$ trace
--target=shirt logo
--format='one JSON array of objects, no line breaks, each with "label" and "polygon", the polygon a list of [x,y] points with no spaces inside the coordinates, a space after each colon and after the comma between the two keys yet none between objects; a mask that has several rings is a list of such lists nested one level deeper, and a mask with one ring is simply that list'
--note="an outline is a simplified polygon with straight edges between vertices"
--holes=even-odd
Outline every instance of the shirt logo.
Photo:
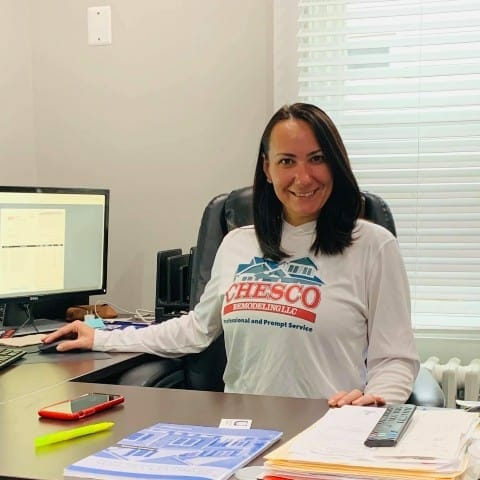
[{"label": "shirt logo", "polygon": [[317,274],[317,268],[313,261],[307,257],[291,260],[287,262],[278,263],[255,256],[250,263],[239,265],[232,284],[226,292],[223,311],[224,315],[235,311],[244,310],[264,311],[296,317],[314,323],[316,318],[315,309],[321,301],[321,292],[320,288],[324,283]]}]

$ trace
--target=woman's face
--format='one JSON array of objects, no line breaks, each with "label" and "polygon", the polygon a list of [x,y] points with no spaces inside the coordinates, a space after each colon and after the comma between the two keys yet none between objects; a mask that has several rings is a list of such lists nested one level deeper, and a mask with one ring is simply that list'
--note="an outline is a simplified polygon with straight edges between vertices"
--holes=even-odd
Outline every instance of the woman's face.
[{"label": "woman's face", "polygon": [[297,226],[315,220],[331,194],[333,186],[333,180],[330,169],[325,160],[321,149],[309,125],[304,120],[286,119],[276,124],[271,132],[268,158],[264,159],[263,168],[268,180],[273,184],[274,191],[283,206],[283,213],[286,221],[292,225]]}]

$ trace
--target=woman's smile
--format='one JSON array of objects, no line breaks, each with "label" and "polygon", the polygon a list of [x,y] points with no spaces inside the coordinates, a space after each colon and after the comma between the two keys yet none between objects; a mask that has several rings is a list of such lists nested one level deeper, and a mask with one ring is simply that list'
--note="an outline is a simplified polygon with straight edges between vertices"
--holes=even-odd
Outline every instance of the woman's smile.
[{"label": "woman's smile", "polygon": [[315,220],[330,196],[333,186],[333,179],[328,165],[325,161],[323,153],[310,126],[305,121],[294,119],[282,120],[273,128],[270,139],[270,146],[268,157],[264,159],[264,170],[268,180],[272,183],[276,194],[283,206],[283,213],[286,221],[295,226]]}]

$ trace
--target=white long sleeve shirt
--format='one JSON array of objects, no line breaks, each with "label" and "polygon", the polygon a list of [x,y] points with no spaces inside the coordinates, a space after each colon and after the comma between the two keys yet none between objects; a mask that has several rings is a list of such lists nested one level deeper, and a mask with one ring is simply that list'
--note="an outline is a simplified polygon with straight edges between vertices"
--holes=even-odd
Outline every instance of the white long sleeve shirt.
[{"label": "white long sleeve shirt", "polygon": [[213,266],[211,279],[195,309],[183,316],[145,328],[95,332],[94,350],[147,352],[170,358],[201,351],[224,331],[227,356],[227,364],[224,375],[225,391],[230,392],[314,398],[327,398],[338,391],[355,389],[383,396],[389,403],[404,402],[410,394],[419,366],[411,325],[409,289],[404,266],[396,239],[385,228],[359,219],[353,233],[354,243],[340,255],[313,255],[310,249],[315,233],[315,221],[296,227],[283,223],[282,248],[292,256],[280,263],[263,260],[253,227],[244,227],[230,232],[220,246]]}]

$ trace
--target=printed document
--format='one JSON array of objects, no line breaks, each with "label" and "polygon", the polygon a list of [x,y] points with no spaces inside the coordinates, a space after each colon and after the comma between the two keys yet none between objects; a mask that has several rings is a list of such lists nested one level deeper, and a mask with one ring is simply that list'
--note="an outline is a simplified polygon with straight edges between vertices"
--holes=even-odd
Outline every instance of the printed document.
[{"label": "printed document", "polygon": [[223,480],[229,478],[234,472],[257,456],[281,437],[282,433],[278,431],[257,429],[232,429],[160,423],[130,435],[116,444],[75,463],[66,468],[63,474],[67,477],[80,477],[94,479],[130,479],[135,478],[150,479],[167,478],[171,480],[197,480]]},{"label": "printed document", "polygon": [[365,447],[364,441],[384,412],[384,408],[370,407],[345,406],[337,409],[330,409],[327,414],[309,428],[265,457],[267,467],[299,471],[336,473],[340,471],[353,473],[361,471],[366,475],[392,473],[399,470],[417,472],[417,478],[432,472],[441,472],[445,474],[461,471],[465,466],[465,450],[479,422],[478,414],[468,413],[462,410],[446,409],[416,410],[405,434],[396,447]]}]

